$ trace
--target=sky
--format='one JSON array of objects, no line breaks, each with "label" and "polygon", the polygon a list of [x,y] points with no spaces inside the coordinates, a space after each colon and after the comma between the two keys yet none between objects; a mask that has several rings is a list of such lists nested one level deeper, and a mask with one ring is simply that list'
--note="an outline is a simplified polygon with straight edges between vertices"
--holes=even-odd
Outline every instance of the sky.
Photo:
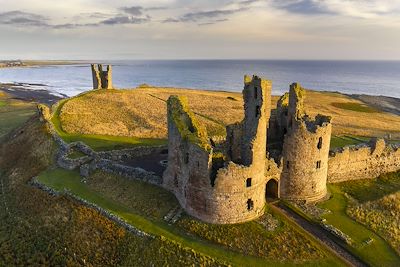
[{"label": "sky", "polygon": [[0,59],[79,59],[83,60],[188,59],[299,59],[320,60],[324,59],[351,60],[400,60],[400,0],[193,0],[141,0],[137,1],[119,0],[70,0],[66,1],[54,0],[0,0]]}]

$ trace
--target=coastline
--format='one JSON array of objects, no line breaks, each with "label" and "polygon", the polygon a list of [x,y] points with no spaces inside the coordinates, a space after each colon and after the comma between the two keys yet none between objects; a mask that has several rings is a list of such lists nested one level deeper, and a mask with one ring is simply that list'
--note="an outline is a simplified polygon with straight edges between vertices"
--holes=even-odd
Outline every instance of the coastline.
[{"label": "coastline", "polygon": [[[0,60],[0,69],[11,68],[23,68],[27,67],[44,66],[48,66],[69,65],[88,64],[88,61],[72,60],[29,60],[15,61],[9,60],[11,61],[5,60]],[[17,64],[14,63],[17,62]]]},{"label": "coastline", "polygon": [[47,85],[39,84],[13,83],[0,83],[0,91],[8,95],[12,98],[28,102],[34,102],[46,104],[51,105],[55,103],[64,98],[67,98],[68,96],[62,94],[56,95],[48,90],[44,89],[32,89],[31,86],[45,86]]},{"label": "coastline", "polygon": [[[32,87],[38,86],[43,87],[47,86],[43,84],[19,83],[0,83],[0,91],[5,93],[9,95],[13,98],[29,102],[34,102],[46,104],[51,105],[61,100],[62,99],[69,98],[69,96],[60,93],[56,94],[48,90],[44,89],[32,89]],[[351,98],[362,102],[369,106],[384,112],[391,113],[400,116],[400,98],[391,97],[385,96],[378,96],[362,94],[347,94],[336,92]],[[210,90],[200,90],[196,89],[196,91],[201,92],[210,92]],[[333,93],[328,91],[324,91],[324,93]],[[185,90],[189,90],[191,89],[179,88]],[[172,86],[171,89],[175,89]]]}]

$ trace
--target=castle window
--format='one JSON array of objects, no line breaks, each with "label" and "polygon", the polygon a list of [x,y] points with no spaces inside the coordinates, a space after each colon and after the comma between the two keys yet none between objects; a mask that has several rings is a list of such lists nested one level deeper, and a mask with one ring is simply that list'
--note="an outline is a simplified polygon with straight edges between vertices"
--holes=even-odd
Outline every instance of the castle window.
[{"label": "castle window", "polygon": [[320,169],[321,167],[321,161],[317,161],[316,166],[317,169]]},{"label": "castle window", "polygon": [[187,164],[189,163],[189,153],[187,153],[185,154],[184,163]]},{"label": "castle window", "polygon": [[248,199],[247,204],[247,208],[249,211],[253,210],[254,206],[254,201],[253,203],[252,199]]},{"label": "castle window", "polygon": [[256,87],[254,87],[254,98],[257,99],[258,95],[258,88]]},{"label": "castle window", "polygon": [[323,140],[322,137],[320,137],[318,143],[317,148],[320,150],[322,148],[322,144]]},{"label": "castle window", "polygon": [[252,178],[247,178],[246,181],[246,187],[251,187],[252,183]]},{"label": "castle window", "polygon": [[290,167],[290,162],[288,161],[287,160],[286,165],[287,169],[291,168]]},{"label": "castle window", "polygon": [[256,107],[256,111],[255,116],[256,118],[260,116],[261,115],[260,106],[257,105]]}]

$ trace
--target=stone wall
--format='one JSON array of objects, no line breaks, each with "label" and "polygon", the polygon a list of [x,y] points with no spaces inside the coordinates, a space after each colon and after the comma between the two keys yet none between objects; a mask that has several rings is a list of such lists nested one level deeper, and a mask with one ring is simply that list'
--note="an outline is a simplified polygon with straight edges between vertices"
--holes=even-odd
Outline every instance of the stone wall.
[{"label": "stone wall", "polygon": [[400,170],[400,144],[394,145],[387,145],[383,139],[375,139],[369,144],[363,144],[355,146],[349,146],[332,151],[329,158],[328,179],[328,183],[335,183],[344,181],[371,178],[375,178],[384,173],[393,172]]},{"label": "stone wall", "polygon": [[97,152],[97,155],[102,158],[105,159],[116,161],[120,161],[128,159],[134,159],[143,156],[145,156],[153,154],[160,154],[164,152],[167,152],[169,146],[165,145],[161,145],[159,146],[143,146],[126,149],[117,150],[105,151]]}]

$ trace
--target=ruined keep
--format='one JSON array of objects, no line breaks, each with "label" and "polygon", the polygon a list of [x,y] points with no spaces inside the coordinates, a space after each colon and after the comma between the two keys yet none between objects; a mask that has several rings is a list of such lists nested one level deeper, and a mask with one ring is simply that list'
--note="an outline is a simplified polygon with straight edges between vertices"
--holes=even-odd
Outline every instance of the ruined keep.
[{"label": "ruined keep", "polygon": [[107,70],[103,71],[103,65],[101,64],[91,64],[91,68],[93,81],[93,89],[111,89],[113,88],[112,81],[112,67],[111,65],[107,65]]},{"label": "ruined keep", "polygon": [[227,127],[227,142],[225,151],[215,151],[206,132],[198,123],[192,112],[188,108],[186,99],[172,95],[168,101],[168,137],[169,141],[168,166],[163,176],[163,186],[174,193],[182,206],[188,214],[210,223],[234,223],[246,221],[262,216],[265,203],[265,179],[264,172],[266,157],[266,133],[271,105],[271,81],[264,80],[256,76],[250,77],[245,75],[245,86],[243,92],[245,107],[245,117],[242,122]]}]

